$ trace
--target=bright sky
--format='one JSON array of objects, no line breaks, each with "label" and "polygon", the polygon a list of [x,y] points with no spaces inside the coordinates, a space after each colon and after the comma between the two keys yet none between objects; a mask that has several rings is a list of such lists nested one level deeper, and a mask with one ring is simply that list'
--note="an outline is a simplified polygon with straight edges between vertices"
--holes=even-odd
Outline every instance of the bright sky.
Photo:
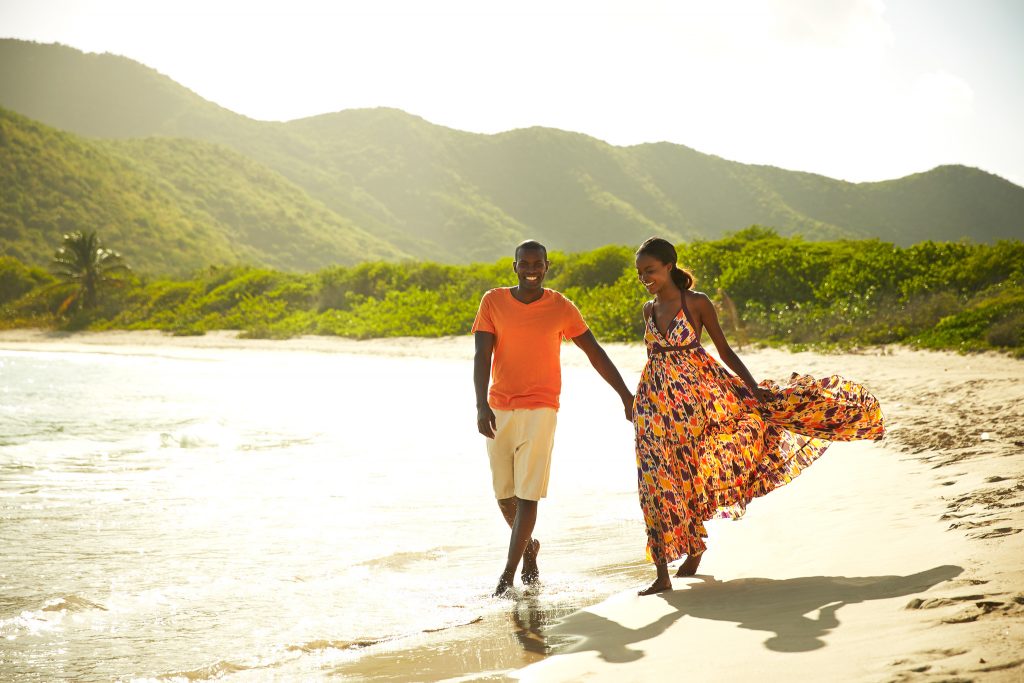
[{"label": "bright sky", "polygon": [[0,0],[0,36],[67,44],[86,51],[121,54],[153,67],[211,101],[256,119],[286,120],[356,107],[393,106],[455,129],[487,133],[538,125],[582,132],[619,145],[668,140],[737,161],[768,164],[856,181],[893,178],[952,162],[976,166],[1024,186],[1024,0],[515,0]]}]

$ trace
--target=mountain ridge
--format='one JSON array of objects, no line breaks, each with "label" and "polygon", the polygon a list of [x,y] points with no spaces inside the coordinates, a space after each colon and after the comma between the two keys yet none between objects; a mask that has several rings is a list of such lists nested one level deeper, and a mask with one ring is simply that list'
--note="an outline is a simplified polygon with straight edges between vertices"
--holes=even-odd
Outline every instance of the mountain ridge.
[{"label": "mountain ridge", "polygon": [[[223,145],[282,176],[332,213],[335,221],[387,242],[394,253],[447,262],[487,261],[506,254],[521,239],[537,238],[565,251],[582,251],[611,243],[634,244],[655,233],[674,240],[712,239],[756,223],[812,239],[879,237],[904,245],[927,239],[989,241],[1024,238],[1024,188],[983,170],[951,163],[897,179],[856,183],[774,166],[736,162],[667,141],[615,146],[587,134],[535,126],[488,134],[459,131],[391,107],[352,109],[278,122],[260,121],[237,114],[205,99],[156,71],[122,56],[85,54],[73,48],[3,39],[0,47],[0,105],[49,125],[96,138],[182,137]],[[73,89],[61,91],[70,74],[75,75]]]}]

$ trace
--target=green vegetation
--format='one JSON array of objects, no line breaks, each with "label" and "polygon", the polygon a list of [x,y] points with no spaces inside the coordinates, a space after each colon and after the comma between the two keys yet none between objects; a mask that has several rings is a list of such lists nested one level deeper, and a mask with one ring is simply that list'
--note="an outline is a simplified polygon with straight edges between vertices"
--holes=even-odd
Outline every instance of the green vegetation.
[{"label": "green vegetation", "polygon": [[102,289],[121,282],[112,275],[129,270],[119,253],[102,246],[95,232],[85,233],[78,231],[64,235],[62,246],[58,249],[54,257],[54,266],[59,278],[72,287],[71,292],[56,313],[62,314],[70,310],[88,310],[96,307]]},{"label": "green vegetation", "polygon": [[0,39],[0,105],[62,130],[109,140],[86,141],[46,129],[29,155],[9,151],[0,137],[0,164],[11,154],[22,161],[13,172],[3,167],[4,200],[0,205],[0,234],[11,256],[41,266],[50,253],[40,247],[70,229],[97,229],[119,246],[137,267],[179,274],[213,262],[242,262],[289,270],[314,270],[335,263],[412,258],[462,264],[499,259],[525,238],[534,238],[575,252],[611,243],[637,244],[654,233],[676,241],[713,240],[749,224],[777,226],[780,233],[818,240],[879,238],[905,247],[926,240],[970,240],[987,243],[1024,237],[1024,189],[989,173],[961,166],[945,166],[899,179],[873,183],[850,183],[812,174],[734,162],[666,142],[619,148],[585,135],[538,127],[485,136],[452,130],[395,109],[351,110],[282,123],[251,120],[215,105],[144,65],[110,54],[86,54],[68,47]]},{"label": "green vegetation", "polygon": [[[986,246],[962,242],[923,242],[905,249],[876,239],[809,242],[757,226],[715,241],[696,241],[679,245],[680,263],[695,272],[697,287],[718,301],[724,329],[734,343],[745,342],[836,348],[893,343],[966,351],[1000,348],[1024,356],[1024,243],[1010,240]],[[201,334],[208,330],[231,329],[253,337],[282,338],[305,334],[337,335],[358,338],[468,334],[481,295],[489,288],[515,284],[510,260],[459,266],[422,262],[370,262],[300,274],[244,266],[207,268],[188,279],[150,279],[133,274],[122,288],[110,291],[100,306],[67,319],[57,314],[62,298],[52,294],[53,278],[10,257],[0,259],[0,327],[39,325],[99,329],[156,329],[178,334]],[[632,247],[610,246],[571,255],[552,251],[548,285],[565,293],[577,303],[599,340],[639,341],[644,331],[639,306],[648,295],[636,282]]]},{"label": "green vegetation", "polygon": [[281,175],[225,147],[202,141],[160,138],[129,141],[89,140],[59,131],[0,108],[0,253],[40,267],[48,262],[61,235],[73,231],[97,231],[120,249],[134,266],[149,272],[183,275],[209,263],[248,262],[277,268],[299,270],[321,268],[334,263],[354,264],[367,259],[397,259],[405,254],[342,219]]}]

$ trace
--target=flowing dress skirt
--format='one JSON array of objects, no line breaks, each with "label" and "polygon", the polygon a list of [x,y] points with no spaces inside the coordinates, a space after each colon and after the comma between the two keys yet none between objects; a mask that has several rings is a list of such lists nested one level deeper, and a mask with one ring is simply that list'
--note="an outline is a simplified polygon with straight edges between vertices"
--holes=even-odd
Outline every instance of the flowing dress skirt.
[{"label": "flowing dress skirt", "polygon": [[716,517],[741,517],[748,502],[788,483],[825,451],[831,441],[878,440],[885,434],[879,402],[862,386],[837,376],[818,379],[795,373],[784,387],[767,380],[759,385],[769,390],[772,399],[761,405],[739,378],[732,375],[700,345],[682,310],[662,337],[651,319],[644,334],[649,356],[636,393],[634,415],[639,494],[647,529],[647,555],[652,562],[667,562],[704,552],[707,533],[703,522]]}]

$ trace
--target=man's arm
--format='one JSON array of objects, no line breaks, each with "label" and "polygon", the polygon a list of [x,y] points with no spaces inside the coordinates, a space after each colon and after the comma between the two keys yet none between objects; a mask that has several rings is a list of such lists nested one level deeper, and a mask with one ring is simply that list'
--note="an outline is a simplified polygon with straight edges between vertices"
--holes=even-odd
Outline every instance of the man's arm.
[{"label": "man's arm", "polygon": [[619,372],[607,354],[597,341],[590,329],[571,340],[587,355],[592,365],[606,382],[616,391],[622,401],[625,412],[626,419],[632,421],[633,395],[626,386]]},{"label": "man's arm", "polygon": [[474,381],[477,409],[477,426],[480,433],[489,438],[494,438],[494,432],[496,428],[495,416],[488,403],[487,396],[490,379],[491,365],[495,339],[495,334],[488,332],[478,331],[474,333],[475,343],[474,372]]}]

